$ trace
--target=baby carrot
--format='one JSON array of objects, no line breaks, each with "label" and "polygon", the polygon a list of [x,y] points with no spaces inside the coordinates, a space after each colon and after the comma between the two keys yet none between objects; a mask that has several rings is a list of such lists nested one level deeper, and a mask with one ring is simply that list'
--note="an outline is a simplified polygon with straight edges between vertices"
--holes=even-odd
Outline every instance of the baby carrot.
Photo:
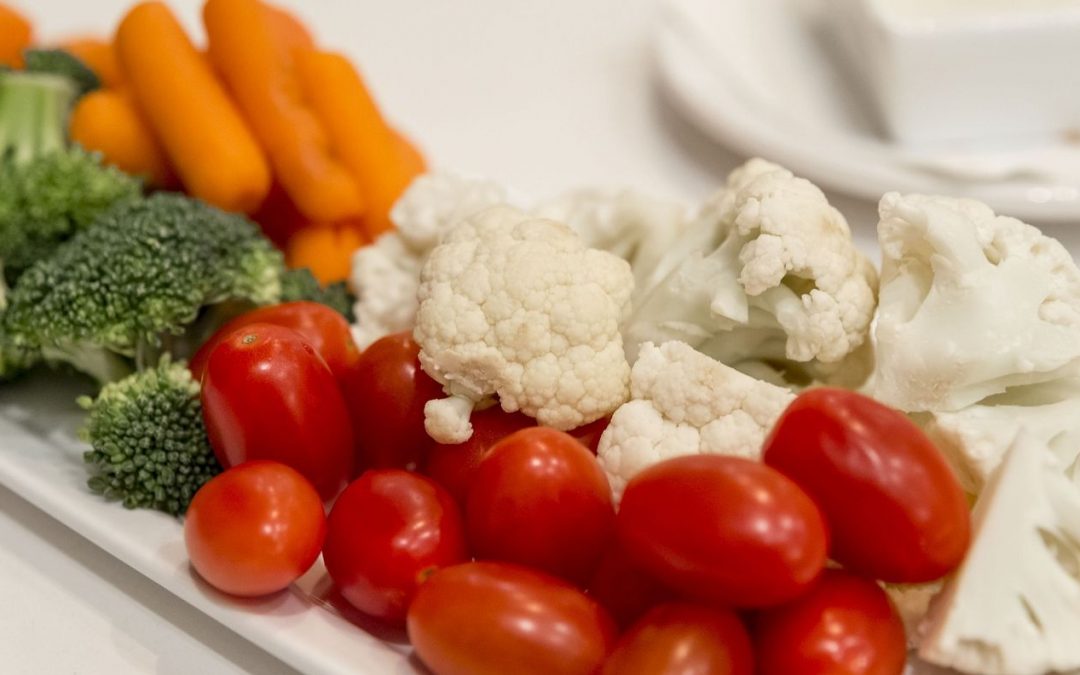
[{"label": "baby carrot", "polygon": [[123,83],[122,75],[113,44],[105,39],[91,37],[79,37],[63,41],[57,46],[78,58],[98,76],[104,86],[111,88],[120,87]]},{"label": "baby carrot", "polygon": [[14,68],[22,68],[22,52],[29,47],[32,41],[32,26],[28,20],[12,8],[0,4],[0,66],[6,66]]},{"label": "baby carrot", "polygon": [[294,234],[286,248],[286,263],[291,268],[309,267],[316,278],[324,285],[348,278],[351,268],[351,258],[356,249],[366,243],[358,231],[348,226],[320,225],[312,225]]},{"label": "baby carrot", "polygon": [[412,174],[417,175],[424,173],[427,168],[426,160],[421,152],[406,136],[396,129],[392,129],[403,162],[407,171]]},{"label": "baby carrot", "polygon": [[177,182],[161,148],[129,95],[116,90],[101,89],[90,93],[81,98],[72,112],[69,124],[69,133],[72,140],[88,150],[100,152],[107,163],[115,166],[127,173],[144,177],[151,186],[162,188],[173,187]]},{"label": "baby carrot", "polygon": [[343,161],[358,180],[369,207],[365,221],[371,238],[392,227],[388,216],[390,208],[418,172],[414,162],[406,161],[394,133],[386,123],[356,70],[342,55],[318,51],[306,51],[296,53],[307,98],[321,120]]},{"label": "baby carrot", "polygon": [[276,41],[289,51],[296,49],[315,49],[314,39],[306,26],[293,15],[282,8],[269,4],[264,4],[264,11],[267,16]]},{"label": "baby carrot", "polygon": [[120,23],[116,38],[117,51],[122,68],[139,106],[188,192],[223,209],[247,212],[254,211],[266,196],[271,182],[269,167],[254,137],[207,62],[197,51],[169,9],[160,1],[137,4]]},{"label": "baby carrot", "polygon": [[203,17],[209,39],[209,52],[212,60],[226,82],[268,155],[276,177],[303,214],[313,221],[328,222],[358,216],[363,210],[363,200],[355,179],[333,154],[329,140],[315,115],[305,107],[301,89],[294,73],[290,49],[276,42],[265,7],[259,0],[208,0],[204,7]]}]

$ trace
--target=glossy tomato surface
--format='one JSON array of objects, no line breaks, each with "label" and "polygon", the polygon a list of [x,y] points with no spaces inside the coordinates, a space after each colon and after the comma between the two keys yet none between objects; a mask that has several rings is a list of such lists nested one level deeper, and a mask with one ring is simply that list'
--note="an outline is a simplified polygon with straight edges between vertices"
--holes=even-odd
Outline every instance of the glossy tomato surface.
[{"label": "glossy tomato surface", "polygon": [[[660,605],[650,611],[623,635],[604,667],[602,675],[754,675],[753,651],[748,634],[740,618],[732,611],[715,609],[684,603]],[[800,671],[791,671],[786,675],[795,675]]]},{"label": "glossy tomato surface", "polygon": [[311,481],[324,499],[331,499],[345,487],[353,472],[353,436],[345,404],[335,379],[324,361],[302,337],[291,329],[269,324],[251,324],[232,332],[221,341],[209,355],[201,393],[204,417],[212,447],[223,466],[232,467],[254,459],[275,460],[293,467]]},{"label": "glossy tomato surface", "polygon": [[419,584],[438,569],[468,560],[463,526],[457,505],[448,493],[428,478],[397,469],[368,470],[347,488],[337,500],[329,516],[327,536],[323,553],[328,572],[345,599],[362,612],[390,622],[404,622],[408,606]]},{"label": "glossy tomato surface", "polygon": [[348,323],[339,313],[320,303],[299,301],[258,308],[246,313],[227,323],[202,345],[188,365],[197,381],[202,379],[210,352],[236,329],[256,323],[266,323],[290,328],[300,334],[324,360],[337,379],[342,379],[350,368],[354,366],[360,354],[353,340]]},{"label": "glossy tomato surface", "polygon": [[482,458],[499,441],[517,431],[537,425],[535,420],[520,413],[506,413],[497,405],[472,414],[473,435],[462,444],[434,444],[426,459],[424,473],[448,490],[458,503],[464,506],[469,487]]},{"label": "glossy tomato surface", "polygon": [[961,487],[941,453],[917,426],[904,415],[865,396],[845,390],[821,388],[802,393],[784,414],[764,446],[764,461],[796,482],[814,498],[826,517],[832,536],[831,556],[846,567],[883,581],[912,583],[936,580],[956,567],[964,557],[970,538],[969,508]]},{"label": "glossy tomato surface", "polygon": [[616,631],[612,620],[600,606],[576,588],[554,577],[519,566],[501,563],[474,562],[440,570],[421,586],[408,612],[407,628],[409,637],[421,661],[437,675],[589,675],[597,672],[615,643]]},{"label": "glossy tomato surface", "polygon": [[759,675],[900,675],[904,671],[907,649],[903,624],[885,593],[875,582],[838,570],[828,570],[808,594],[785,606],[760,612],[752,621]]},{"label": "glossy tomato surface", "polygon": [[204,485],[194,497],[185,516],[184,527],[185,542],[191,563],[200,576],[217,589],[237,596],[260,596],[282,590],[307,571],[316,560],[323,544],[326,526],[321,498],[308,481],[295,470],[277,462],[255,461],[227,470]]},{"label": "glossy tomato surface", "polygon": [[477,558],[507,561],[527,565],[581,584],[586,583],[613,534],[615,515],[609,484],[595,457],[579,442],[567,434],[550,428],[534,427],[516,432],[496,444],[481,461],[468,492],[466,518],[469,541]]},{"label": "glossy tomato surface", "polygon": [[587,586],[587,593],[608,610],[620,627],[627,628],[655,606],[676,599],[676,595],[633,562],[621,545],[617,537],[613,537],[600,559]]},{"label": "glossy tomato surface", "polygon": [[758,462],[729,456],[699,455],[674,458],[652,466],[632,479],[624,492],[618,516],[618,533],[622,545],[642,568],[685,596],[726,606],[757,607],[776,605],[798,596],[816,580],[826,560],[827,536],[823,518],[814,503],[799,487],[778,472]]},{"label": "glossy tomato surface", "polygon": [[344,391],[356,436],[358,469],[377,468],[420,468],[433,442],[424,430],[424,406],[430,399],[442,397],[442,388],[422,371],[418,360],[419,347],[408,332],[382,337],[362,352],[355,366],[344,380]]}]

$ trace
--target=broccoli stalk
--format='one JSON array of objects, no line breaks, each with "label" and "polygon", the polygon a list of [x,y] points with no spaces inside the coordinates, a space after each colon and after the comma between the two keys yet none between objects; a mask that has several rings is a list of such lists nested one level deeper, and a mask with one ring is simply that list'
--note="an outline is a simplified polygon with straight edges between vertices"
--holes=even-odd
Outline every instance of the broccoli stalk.
[{"label": "broccoli stalk", "polygon": [[173,515],[182,515],[196,492],[203,484],[222,470],[210,446],[203,419],[199,395],[200,388],[183,361],[171,361],[166,355],[157,366],[105,386],[96,399],[81,397],[78,403],[89,412],[82,435],[92,448],[83,455],[90,475],[88,485],[92,491],[112,501],[121,501],[126,508],[152,508]]},{"label": "broccoli stalk", "polygon": [[66,146],[64,130],[69,112],[79,91],[73,81],[62,76],[51,74],[7,71],[0,75],[0,155],[8,162],[21,165],[47,154],[64,150]]}]

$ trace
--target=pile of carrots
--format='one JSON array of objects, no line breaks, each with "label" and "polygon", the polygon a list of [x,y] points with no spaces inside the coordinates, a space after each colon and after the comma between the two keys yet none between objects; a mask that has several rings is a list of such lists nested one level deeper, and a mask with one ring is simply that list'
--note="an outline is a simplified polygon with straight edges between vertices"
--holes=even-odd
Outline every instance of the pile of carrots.
[{"label": "pile of carrots", "polygon": [[[71,139],[129,173],[143,176],[152,187],[183,190],[223,209],[251,214],[284,249],[291,265],[310,267],[324,283],[347,277],[351,252],[390,228],[389,209],[411,180],[426,168],[422,155],[386,122],[355,67],[343,56],[320,49],[305,26],[286,11],[258,0],[207,0],[202,13],[208,39],[205,52],[197,48],[165,3],[150,1],[135,5],[120,22],[113,40],[79,39],[59,44],[84,61],[100,78],[104,87],[81,98],[70,118]],[[18,65],[23,50],[32,43],[32,26],[15,12],[0,5],[0,64]]]}]

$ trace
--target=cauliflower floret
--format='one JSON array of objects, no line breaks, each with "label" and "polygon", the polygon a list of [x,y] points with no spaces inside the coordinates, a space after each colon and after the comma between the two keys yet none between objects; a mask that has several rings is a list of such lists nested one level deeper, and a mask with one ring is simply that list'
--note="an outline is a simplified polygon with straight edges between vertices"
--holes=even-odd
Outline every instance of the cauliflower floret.
[{"label": "cauliflower floret", "polygon": [[1034,675],[1051,671],[1065,671],[1080,667],[1080,506],[1080,490],[1062,472],[1052,453],[1032,436],[1021,434],[1013,443],[976,505],[973,517],[973,543],[963,563],[933,602],[923,626],[919,656],[934,664],[986,675]]},{"label": "cauliflower floret", "polygon": [[731,366],[750,360],[756,361],[810,363],[810,371],[822,364],[838,364],[857,351],[866,341],[875,306],[876,273],[870,261],[855,248],[847,222],[816,186],[771,163],[756,158],[731,174],[724,189],[702,207],[700,215],[649,276],[650,288],[642,293],[624,330],[630,358],[635,358],[637,347],[646,341],[680,340]]},{"label": "cauliflower floret", "polygon": [[1016,386],[1046,382],[1077,373],[1080,366],[1080,272],[1063,245],[1014,218],[996,216],[989,207],[971,200],[890,193],[881,199],[879,233],[883,261],[880,309],[875,331],[877,364],[868,391],[879,400],[905,411],[956,411]]},{"label": "cauliflower floret", "polygon": [[570,228],[553,220],[535,218],[509,206],[497,206],[470,217],[448,232],[423,265],[419,294],[420,304],[415,332],[422,368],[442,384],[451,397],[427,404],[425,425],[431,438],[444,443],[459,443],[470,438],[473,429],[467,421],[473,406],[497,394],[501,408],[509,412],[520,410],[545,425],[566,431],[608,415],[628,398],[629,369],[618,327],[628,309],[634,281],[628,263],[609,253],[588,248]]},{"label": "cauliflower floret", "polygon": [[356,321],[352,328],[354,339],[361,350],[385,335],[411,329],[415,323],[420,271],[424,261],[443,233],[466,217],[507,200],[506,190],[494,182],[468,179],[447,173],[429,173],[414,180],[391,209],[390,217],[396,229],[381,236],[373,245],[362,247],[354,254],[350,282],[357,299],[354,308]]},{"label": "cauliflower floret", "polygon": [[642,470],[665,459],[689,454],[722,454],[758,458],[767,433],[795,396],[790,390],[754,379],[716,361],[682,342],[672,341],[658,347],[651,343],[643,344],[631,375],[631,400],[619,407],[601,438],[598,450],[599,460],[608,476],[616,500],[620,499],[627,482]]},{"label": "cauliflower floret", "polygon": [[917,649],[921,641],[920,627],[928,611],[933,598],[941,591],[943,585],[940,580],[923,584],[886,584],[884,588],[897,611],[905,627],[905,634],[909,649]]}]

